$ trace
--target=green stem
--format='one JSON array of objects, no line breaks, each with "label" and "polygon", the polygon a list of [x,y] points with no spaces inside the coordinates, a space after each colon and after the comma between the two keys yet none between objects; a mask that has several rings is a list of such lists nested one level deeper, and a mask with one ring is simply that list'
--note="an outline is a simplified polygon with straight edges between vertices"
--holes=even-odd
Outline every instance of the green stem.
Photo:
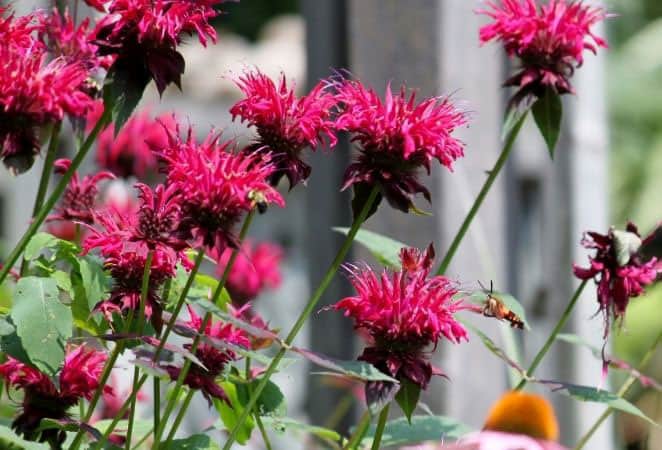
[{"label": "green stem", "polygon": [[362,440],[366,433],[370,425],[372,417],[369,411],[370,410],[366,410],[361,419],[354,432],[343,449],[350,450],[356,449]]},{"label": "green stem", "polygon": [[148,438],[152,433],[153,430],[149,430],[134,446],[132,449],[133,450],[137,450]]},{"label": "green stem", "polygon": [[536,369],[543,359],[549,349],[554,342],[556,337],[563,328],[570,316],[573,309],[583,290],[587,284],[588,280],[584,280],[577,288],[555,327],[540,350],[539,350],[524,377],[515,388],[514,390],[519,391],[527,384],[528,380],[533,374]]},{"label": "green stem", "polygon": [[[159,428],[155,430],[154,449],[159,449],[159,441],[167,424],[167,421],[174,408],[180,393],[185,379],[193,362],[187,359],[184,363],[176,382],[173,392],[166,406]],[[216,304],[223,290],[226,281],[239,251],[239,247],[232,252],[222,277],[211,299],[211,304]],[[213,315],[209,312],[206,313],[199,329],[191,345],[190,353],[195,354],[200,343],[202,335]],[[238,239],[240,245],[243,241],[246,235],[254,217],[255,212],[253,209],[246,217],[243,224]]]},{"label": "green stem", "polygon": [[164,449],[167,449],[170,443],[174,437],[179,427],[195,393],[195,391],[190,389],[182,404],[179,412],[175,419],[175,420],[163,446]]},{"label": "green stem", "polygon": [[[56,123],[58,124],[53,125],[48,148],[41,175],[33,209],[31,217],[34,218],[41,208],[48,189],[50,178],[52,172],[55,159],[57,155],[57,151],[59,136],[61,129],[61,122]],[[28,260],[23,259],[20,270],[21,277],[25,274],[28,267]]]},{"label": "green stem", "polygon": [[[596,421],[587,432],[587,433],[582,436],[573,450],[580,450],[584,448],[587,443],[604,422],[615,410],[609,406]],[[643,371],[656,351],[658,346],[662,340],[662,333],[659,333],[653,344],[647,351],[637,367],[639,371]],[[631,375],[623,384],[617,393],[618,398],[625,396],[637,379],[636,375]]]},{"label": "green stem", "polygon": [[[109,438],[109,437],[115,429],[118,423],[126,413],[131,404],[132,400],[136,397],[138,392],[149,377],[147,375],[143,375],[136,386],[117,413],[115,417],[106,430],[99,441],[97,443],[96,448],[103,449]],[[78,442],[74,441],[71,445],[69,450],[77,450],[80,444],[80,439]]]},{"label": "green stem", "polygon": [[524,112],[508,134],[508,135],[498,159],[488,176],[472,206],[452,241],[437,271],[437,275],[444,275],[470,226],[492,186],[506,162],[513,148],[514,143],[525,120],[528,112]]},{"label": "green stem", "polygon": [[[152,380],[153,384],[153,429],[157,429],[159,425],[160,412],[161,404],[160,397],[161,399],[161,381],[158,376],[154,376]],[[165,305],[169,304],[168,303],[171,290],[172,279],[170,277],[165,283],[163,290],[162,300]]]},{"label": "green stem", "polygon": [[104,111],[102,116],[81,146],[78,152],[72,161],[70,167],[63,175],[53,191],[35,216],[25,232],[0,269],[0,285],[5,280],[10,271],[21,255],[32,237],[43,223],[51,210],[63,193],[74,174],[91,148],[96,138],[103,128],[109,121],[110,115],[110,111]]},{"label": "green stem", "polygon": [[[144,332],[145,320],[145,310],[149,288],[149,283],[154,253],[154,251],[150,250],[147,255],[142,279],[138,321],[138,335],[142,336]],[[136,409],[136,402],[137,396],[134,396],[129,404],[131,404],[129,412],[128,425],[125,450],[130,450],[131,446],[135,413]],[[134,366],[132,389],[136,389],[140,375],[138,366]]]},{"label": "green stem", "polygon": [[354,221],[342,246],[327,271],[321,283],[315,291],[289,333],[285,340],[285,344],[278,352],[264,373],[232,430],[222,450],[229,450],[234,442],[240,429],[243,425],[270,378],[274,374],[288,347],[292,344],[294,340],[333,279],[336,273],[352,245],[354,239],[361,226],[367,217],[371,208],[375,201],[379,192],[378,188],[374,187],[371,192],[359,215]]},{"label": "green stem", "polygon": [[390,406],[390,404],[387,404],[380,413],[376,430],[372,445],[370,450],[379,450],[382,438],[383,433],[385,428],[388,417]]},{"label": "green stem", "polygon": [[258,412],[254,411],[254,418],[255,420],[262,437],[264,443],[266,448],[266,450],[272,450],[273,448],[271,444],[267,433],[263,423],[260,416]]}]

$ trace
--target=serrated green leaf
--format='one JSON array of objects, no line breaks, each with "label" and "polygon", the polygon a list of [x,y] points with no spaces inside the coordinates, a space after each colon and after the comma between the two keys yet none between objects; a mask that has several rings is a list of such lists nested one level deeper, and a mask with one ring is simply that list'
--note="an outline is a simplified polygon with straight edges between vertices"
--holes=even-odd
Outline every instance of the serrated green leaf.
[{"label": "serrated green leaf", "polygon": [[[400,269],[401,265],[399,254],[401,249],[408,247],[408,245],[375,232],[367,230],[360,229],[356,235],[355,240],[366,247],[377,260],[381,264],[393,269]],[[333,230],[341,233],[347,235],[350,228],[336,227]]]},{"label": "serrated green leaf", "polygon": [[545,381],[543,384],[551,385],[554,392],[562,394],[583,402],[599,403],[604,404],[612,408],[641,418],[656,426],[661,426],[644,414],[641,410],[631,403],[623,398],[616,395],[608,391],[589,386],[578,385],[569,383],[559,382],[549,382]]},{"label": "serrated green leaf", "polygon": [[135,61],[126,61],[126,58],[118,58],[108,71],[104,85],[103,92],[104,107],[106,111],[110,110],[112,120],[115,124],[114,134],[117,135],[137,106],[141,99],[144,91],[150,80],[150,76],[148,72],[135,64]]},{"label": "serrated green leaf", "polygon": [[23,361],[33,365],[43,372],[51,376],[55,375],[64,360],[66,340],[72,336],[73,319],[71,309],[60,302],[58,288],[56,282],[51,278],[23,277],[17,283],[11,317],[22,346],[30,361]]},{"label": "serrated green leaf", "polygon": [[558,94],[551,89],[547,89],[542,97],[537,99],[532,108],[532,112],[536,123],[547,145],[550,156],[553,160],[557,142],[560,134],[562,114],[562,102],[559,94]]},{"label": "serrated green leaf", "polygon": [[269,427],[275,431],[280,432],[291,432],[297,434],[309,434],[317,436],[322,439],[337,442],[341,441],[341,435],[335,431],[327,428],[306,424],[291,418],[269,417],[262,417],[263,424]]},{"label": "serrated green leaf", "polygon": [[420,386],[406,379],[401,382],[400,388],[396,395],[395,399],[405,415],[408,421],[411,421],[411,417],[415,409],[419,399],[421,390]]},{"label": "serrated green leaf", "polygon": [[[277,385],[270,380],[269,379],[256,403],[256,408],[260,416],[283,417],[287,415],[287,408],[285,396]],[[253,390],[257,386],[261,379],[256,379],[251,382],[252,388]]]},{"label": "serrated green leaf", "polygon": [[327,356],[322,354],[299,348],[292,348],[291,350],[300,354],[313,363],[320,366],[331,370],[330,374],[345,376],[349,378],[361,381],[386,381],[398,384],[397,380],[385,374],[374,366],[366,362],[353,360],[349,361],[339,360]]},{"label": "serrated green leaf", "polygon": [[[237,423],[239,417],[245,409],[244,405],[248,402],[249,398],[247,386],[228,381],[218,383],[224,391],[230,401],[230,406],[225,402],[215,398],[214,397],[213,402],[219,414],[223,424],[227,430],[233,430]],[[246,443],[251,436],[254,425],[253,417],[248,417],[237,432],[237,443],[242,445]]]},{"label": "serrated green leaf", "polygon": [[0,426],[0,448],[3,450],[49,450],[49,445],[38,443],[24,440],[14,433],[12,430],[5,426]]},{"label": "serrated green leaf", "polygon": [[[401,418],[387,422],[382,438],[381,445],[382,448],[391,447],[396,447],[430,441],[435,442],[455,440],[472,431],[468,426],[451,418],[443,416],[412,416],[409,423],[406,418]],[[361,443],[363,447],[369,447],[373,441],[376,428],[373,424]]]},{"label": "serrated green leaf", "polygon": [[30,240],[26,246],[24,253],[24,258],[29,261],[36,259],[45,249],[55,249],[58,245],[60,239],[46,232],[37,232]]},{"label": "serrated green leaf", "polygon": [[211,437],[203,434],[196,434],[183,439],[174,439],[167,447],[168,450],[218,450],[220,449],[219,445],[212,440]]}]

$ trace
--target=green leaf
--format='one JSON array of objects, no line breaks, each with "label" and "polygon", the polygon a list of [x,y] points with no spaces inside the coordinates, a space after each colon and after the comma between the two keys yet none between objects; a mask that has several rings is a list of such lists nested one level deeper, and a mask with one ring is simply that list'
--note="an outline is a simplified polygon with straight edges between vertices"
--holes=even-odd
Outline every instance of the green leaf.
[{"label": "green leaf", "polygon": [[420,386],[412,382],[405,378],[402,382],[399,390],[395,398],[400,407],[407,418],[408,421],[411,421],[411,417],[415,409],[419,399],[421,390]]},{"label": "green leaf", "polygon": [[523,117],[528,113],[528,109],[521,110],[521,109],[515,106],[512,106],[507,109],[505,116],[500,138],[503,141],[505,141],[510,133],[513,131]]},{"label": "green leaf", "polygon": [[73,299],[74,295],[74,291],[69,273],[60,270],[56,270],[49,276],[54,279],[59,289],[65,292]]},{"label": "green leaf", "polygon": [[[152,430],[153,421],[137,419],[134,419],[133,432],[133,438],[139,439]],[[119,420],[112,431],[112,434],[118,434],[116,435],[126,436],[128,429],[128,420]],[[114,420],[115,419],[106,419],[95,422],[93,426],[103,434],[105,433]]]},{"label": "green leaf", "polygon": [[[287,408],[285,396],[277,385],[270,380],[269,380],[265,386],[257,401],[256,406],[258,412],[261,416],[284,417],[287,413]],[[256,379],[251,382],[253,389],[260,383],[260,379]]]},{"label": "green leaf", "polygon": [[267,426],[278,432],[291,432],[295,434],[309,434],[314,435],[324,440],[339,442],[341,439],[341,435],[335,431],[327,428],[306,424],[291,418],[269,417],[263,417],[262,420],[265,426]]},{"label": "green leaf", "polygon": [[108,71],[104,85],[103,94],[104,105],[105,111],[111,111],[111,116],[112,120],[115,124],[115,134],[116,136],[129,118],[140,101],[144,91],[150,80],[149,72],[134,63],[136,61],[126,61],[126,58],[118,58]]},{"label": "green leaf", "polygon": [[11,319],[16,328],[16,332],[30,361],[23,361],[33,365],[46,374],[53,376],[64,361],[66,340],[72,336],[73,319],[71,309],[60,302],[58,297],[59,293],[55,280],[48,278],[26,277],[20,279],[17,284],[14,299],[14,303],[11,313]]},{"label": "green leaf", "polygon": [[521,303],[511,295],[507,293],[493,291],[479,290],[481,291],[476,291],[470,294],[469,299],[472,303],[482,306],[485,306],[490,297],[492,297],[503,304],[507,309],[516,315],[518,319],[522,321],[525,329],[529,330],[530,328],[526,318],[525,310]]},{"label": "green leaf", "polygon": [[550,156],[553,160],[557,142],[560,134],[562,113],[562,102],[559,94],[558,94],[551,89],[547,89],[542,97],[538,98],[532,107],[532,112],[536,123],[547,145]]},{"label": "green leaf", "polygon": [[[376,259],[381,264],[393,269],[400,269],[401,265],[399,255],[402,248],[410,247],[408,245],[390,238],[368,230],[360,229],[356,235],[355,240],[366,247]],[[336,227],[333,230],[341,233],[347,235],[350,228]]]},{"label": "green leaf", "polygon": [[[406,418],[401,418],[387,422],[382,438],[381,445],[382,448],[391,447],[396,447],[430,441],[436,442],[445,441],[453,441],[472,431],[468,426],[451,418],[443,416],[412,416],[409,423]],[[373,440],[376,429],[375,425],[371,426],[362,442],[362,447],[369,447]]]},{"label": "green leaf", "polygon": [[605,404],[612,408],[641,418],[656,426],[661,426],[644,414],[641,410],[631,403],[623,398],[616,395],[608,391],[589,386],[577,385],[569,383],[550,381],[545,381],[541,384],[551,385],[554,392],[557,392],[580,401]]},{"label": "green leaf", "polygon": [[348,361],[338,360],[319,353],[313,352],[309,350],[293,347],[291,350],[300,354],[313,363],[322,367],[332,370],[334,372],[321,372],[327,374],[345,376],[349,378],[361,381],[388,381],[398,384],[397,380],[385,374],[375,367],[367,362],[354,360]]},{"label": "green leaf", "polygon": [[60,239],[46,232],[37,232],[30,240],[26,246],[24,253],[24,258],[29,261],[36,259],[46,249],[54,250],[58,246]]},{"label": "green leaf", "polygon": [[24,440],[17,435],[12,430],[5,426],[0,426],[0,448],[3,450],[49,450],[49,445],[38,443]]},{"label": "green leaf", "polygon": [[97,258],[89,255],[79,259],[79,272],[81,277],[82,285],[85,291],[89,308],[91,310],[101,301],[105,299],[107,291],[110,285],[110,279],[104,270],[103,263]]},{"label": "green leaf", "polygon": [[209,436],[202,434],[196,434],[183,439],[178,439],[171,441],[167,448],[169,450],[220,450],[219,445],[214,442]]},{"label": "green leaf", "polygon": [[[220,416],[222,422],[227,430],[232,430],[236,426],[239,417],[245,409],[244,405],[248,402],[249,398],[247,386],[228,381],[218,383],[224,391],[230,401],[230,406],[225,402],[215,398],[214,397],[213,402]],[[242,445],[246,443],[250,437],[254,426],[254,422],[252,417],[248,417],[239,430],[237,436],[237,442]]]}]

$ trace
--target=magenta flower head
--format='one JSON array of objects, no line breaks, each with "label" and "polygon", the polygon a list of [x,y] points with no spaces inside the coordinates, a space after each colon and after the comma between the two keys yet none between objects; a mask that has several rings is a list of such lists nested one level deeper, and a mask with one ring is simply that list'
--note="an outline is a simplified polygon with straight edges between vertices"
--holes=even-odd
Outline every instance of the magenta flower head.
[{"label": "magenta flower head", "polygon": [[480,29],[480,42],[485,43],[496,40],[501,42],[509,56],[516,56],[522,65],[520,71],[505,82],[505,86],[514,86],[519,88],[510,103],[517,104],[528,97],[542,97],[547,88],[559,94],[574,93],[570,80],[575,68],[583,64],[583,53],[586,49],[596,54],[598,47],[607,47],[606,42],[591,32],[591,27],[608,16],[603,8],[588,5],[581,1],[551,0],[545,5],[539,7],[534,0],[502,0],[486,2],[487,8],[477,12],[488,16],[494,20]]},{"label": "magenta flower head", "polygon": [[429,174],[432,160],[436,159],[450,170],[454,161],[463,156],[463,143],[451,135],[456,129],[467,124],[467,116],[452,104],[448,98],[428,98],[417,104],[413,93],[408,97],[404,85],[399,94],[394,94],[388,85],[384,102],[374,90],[367,88],[357,81],[344,81],[338,87],[337,97],[342,109],[336,121],[337,129],[349,132],[360,147],[358,159],[346,170],[342,190],[354,185],[355,194],[354,209],[356,215],[363,205],[365,199],[373,186],[378,186],[381,194],[393,207],[406,213],[415,208],[412,200],[414,195],[420,193],[430,202],[430,192],[416,179],[421,167]]},{"label": "magenta flower head", "polygon": [[[151,117],[149,111],[143,110],[133,114],[124,125],[116,136],[113,127],[106,128],[100,135],[97,141],[96,158],[99,166],[110,171],[119,177],[126,178],[135,177],[142,180],[158,172],[158,158],[150,148],[166,146],[168,139],[168,134],[164,128],[172,129],[176,126],[173,114],[164,114],[156,118]],[[103,112],[103,107],[100,103],[95,110],[88,118],[88,124],[95,124]]]},{"label": "magenta flower head", "polygon": [[206,46],[208,39],[216,42],[216,32],[208,21],[218,15],[218,11],[214,8],[225,0],[112,0],[108,5],[108,14],[97,24],[95,44],[99,46],[99,55],[117,55],[114,66],[116,72],[122,72],[124,76],[146,86],[150,79],[154,80],[161,94],[171,82],[181,88],[181,76],[184,72],[185,64],[184,59],[177,49],[184,35],[197,32],[200,43]]},{"label": "magenta flower head", "polygon": [[[269,242],[263,242],[255,243],[248,239],[242,242],[242,244],[229,274],[226,284],[227,289],[233,302],[237,306],[241,306],[254,299],[265,290],[279,288],[282,279],[280,267],[283,257],[283,250],[279,245]],[[222,275],[233,251],[227,248],[223,253],[218,262],[217,273]]]},{"label": "magenta flower head", "polygon": [[108,1],[106,0],[84,0],[85,3],[89,6],[95,9],[100,12],[106,12],[104,4]]},{"label": "magenta flower head", "polygon": [[595,250],[594,256],[589,258],[590,264],[586,269],[573,264],[573,272],[579,279],[586,280],[593,279],[597,286],[597,296],[599,304],[599,308],[603,315],[605,324],[605,338],[607,337],[611,321],[622,319],[626,311],[630,299],[644,293],[645,287],[655,281],[662,268],[655,257],[645,261],[640,253],[642,242],[636,226],[630,222],[624,230],[617,230],[612,227],[606,235],[595,232],[587,232],[582,240],[582,244],[586,249]]},{"label": "magenta flower head", "polygon": [[98,304],[95,309],[102,312],[110,321],[114,313],[122,314],[131,310],[137,310],[140,304],[142,280],[148,255],[152,253],[152,258],[147,296],[145,307],[145,317],[150,318],[155,329],[160,330],[162,307],[158,292],[164,281],[175,276],[177,263],[181,262],[185,267],[190,267],[190,262],[183,251],[188,247],[186,243],[177,237],[180,215],[180,197],[173,189],[160,185],[153,190],[146,185],[138,184],[140,202],[136,215],[130,212],[126,214],[112,210],[101,211],[95,214],[95,222],[100,229],[94,228],[83,244],[85,254],[96,247],[104,259],[104,264],[114,280],[114,285],[108,299]]},{"label": "magenta flower head", "polygon": [[227,246],[236,248],[238,244],[233,229],[242,216],[256,207],[261,210],[272,203],[282,207],[285,205],[283,198],[267,181],[275,169],[266,157],[232,151],[233,141],[220,142],[220,134],[211,132],[201,144],[196,143],[193,136],[193,129],[189,128],[186,139],[181,139],[178,126],[174,133],[169,131],[169,141],[167,146],[156,151],[164,161],[168,185],[173,187],[181,196],[181,211],[180,232],[181,238],[192,242],[194,247],[204,247],[214,254],[220,254]]},{"label": "magenta flower head", "polygon": [[[105,171],[101,171],[93,175],[84,176],[81,180],[78,173],[74,173],[62,197],[58,206],[56,206],[54,213],[47,217],[47,221],[61,221],[81,223],[90,225],[94,223],[94,213],[99,190],[97,185],[102,181],[116,178],[112,173]],[[55,162],[55,172],[59,174],[64,174],[69,168],[72,162],[68,159],[60,159]]]},{"label": "magenta flower head", "polygon": [[[247,349],[250,348],[250,341],[247,334],[242,330],[221,322],[212,323],[208,321],[203,331],[205,338],[196,350],[195,355],[205,367],[203,368],[196,364],[192,364],[183,382],[192,389],[200,390],[206,399],[211,403],[213,397],[229,403],[229,399],[223,390],[216,381],[222,374],[227,364],[240,358],[235,352],[229,349],[223,348],[223,344],[229,344]],[[187,305],[190,317],[185,326],[195,333],[199,331],[202,325],[202,320],[191,307]],[[173,380],[177,379],[181,371],[179,367],[167,365],[166,369]],[[187,350],[191,350],[192,344],[183,344]]]},{"label": "magenta flower head", "polygon": [[30,169],[40,149],[40,130],[46,126],[62,121],[66,113],[74,117],[83,117],[92,106],[92,100],[86,92],[87,87],[88,71],[80,62],[71,62],[62,57],[50,60],[44,45],[30,34],[36,30],[39,16],[33,15],[17,18],[11,15],[6,16],[8,10],[0,8],[0,157],[12,173],[17,174]]},{"label": "magenta flower head", "polygon": [[300,183],[305,183],[311,172],[311,167],[302,160],[302,152],[307,147],[313,150],[326,139],[331,147],[337,142],[334,132],[334,123],[330,116],[337,100],[323,82],[318,83],[308,95],[297,98],[294,93],[294,86],[288,86],[283,73],[277,84],[264,74],[257,70],[252,72],[247,72],[236,79],[236,83],[246,98],[236,103],[230,110],[233,120],[238,117],[257,129],[258,139],[245,150],[250,153],[270,154],[275,170],[269,181],[276,186],[281,177],[286,176],[291,188]]},{"label": "magenta flower head", "polygon": [[357,292],[356,296],[348,297],[335,304],[334,308],[353,318],[355,322],[355,328],[368,332],[371,342],[358,359],[371,363],[383,372],[402,382],[408,381],[422,389],[426,389],[432,375],[441,375],[440,370],[432,366],[426,357],[426,348],[436,346],[442,337],[456,343],[468,339],[466,330],[454,317],[455,313],[465,308],[461,302],[453,299],[458,292],[453,282],[442,276],[429,277],[434,253],[431,245],[424,253],[414,249],[403,249],[400,256],[403,266],[401,270],[390,274],[385,271],[380,276],[367,267],[348,266],[352,284]]},{"label": "magenta flower head", "polygon": [[67,410],[78,403],[82,399],[90,400],[98,387],[99,379],[106,360],[105,353],[81,346],[74,349],[68,348],[64,364],[60,371],[57,387],[51,380],[48,375],[11,357],[4,363],[0,365],[0,376],[4,378],[8,387],[24,390],[24,394],[21,413],[16,417],[12,424],[12,428],[19,434],[30,440],[38,440],[42,442],[49,442],[53,448],[60,448],[66,437],[66,432],[56,429],[50,429],[42,431],[37,430],[41,420],[47,418],[58,420],[67,419]]}]

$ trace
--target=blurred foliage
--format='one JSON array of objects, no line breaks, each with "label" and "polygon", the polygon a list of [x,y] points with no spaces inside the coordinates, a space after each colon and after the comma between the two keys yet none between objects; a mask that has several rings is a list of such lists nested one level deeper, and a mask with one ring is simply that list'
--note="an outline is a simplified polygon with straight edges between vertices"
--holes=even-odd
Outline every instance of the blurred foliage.
[{"label": "blurred foliage", "polygon": [[263,26],[271,19],[276,16],[283,14],[290,14],[299,12],[298,0],[243,0],[239,1],[230,1],[222,5],[222,10],[226,13],[217,19],[215,24],[221,29],[233,32],[253,41],[257,39]]}]

